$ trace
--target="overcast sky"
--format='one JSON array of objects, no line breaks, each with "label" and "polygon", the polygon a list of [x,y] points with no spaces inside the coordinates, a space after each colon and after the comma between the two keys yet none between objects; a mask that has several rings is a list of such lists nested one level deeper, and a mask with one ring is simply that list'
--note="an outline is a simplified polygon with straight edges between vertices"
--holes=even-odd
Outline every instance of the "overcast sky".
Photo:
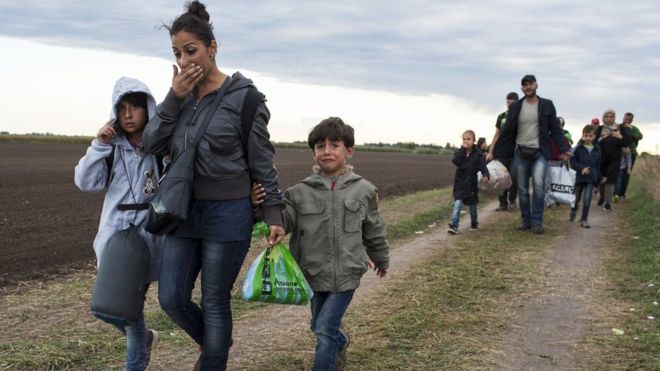
[{"label": "overcast sky", "polygon": [[[660,21],[660,5],[653,1],[555,1],[543,2],[521,1],[248,1],[211,2],[208,9],[221,47],[218,62],[222,69],[248,71],[261,90],[267,94],[272,113],[271,132],[275,140],[305,139],[308,129],[329,114],[352,118],[360,142],[373,141],[460,142],[460,129],[471,127],[490,140],[495,116],[504,109],[504,96],[511,90],[519,92],[521,76],[528,73],[537,75],[540,96],[551,98],[574,132],[609,107],[616,109],[618,122],[625,111],[632,111],[646,138],[639,145],[654,152],[660,137]],[[183,1],[14,1],[0,0],[0,45],[3,57],[0,79],[11,82],[0,93],[0,107],[4,117],[0,123],[0,129],[13,132],[40,131],[71,134],[88,125],[94,129],[79,134],[93,134],[107,113],[112,84],[121,74],[140,78],[150,85],[160,100],[170,81],[172,57],[168,32],[160,27],[183,11]],[[63,98],[79,99],[75,92],[84,92],[85,105],[73,118],[53,117],[44,120],[42,113],[62,114]],[[81,112],[103,106],[101,112]],[[24,112],[35,105],[39,112]]]}]

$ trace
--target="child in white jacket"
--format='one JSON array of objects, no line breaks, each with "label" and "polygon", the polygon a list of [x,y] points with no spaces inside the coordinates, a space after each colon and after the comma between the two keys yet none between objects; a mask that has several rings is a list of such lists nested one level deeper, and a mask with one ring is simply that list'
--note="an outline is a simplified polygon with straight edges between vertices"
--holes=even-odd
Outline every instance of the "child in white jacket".
[{"label": "child in white jacket", "polygon": [[[127,228],[131,225],[141,226],[147,217],[148,204],[156,190],[161,171],[157,157],[142,151],[142,133],[149,119],[155,112],[156,103],[148,87],[139,80],[123,77],[116,82],[113,93],[113,102],[110,120],[101,127],[86,153],[75,168],[75,183],[82,191],[89,192],[106,191],[98,232],[93,245],[99,266],[107,242],[115,233]],[[152,349],[158,339],[156,331],[146,328],[143,313],[138,320],[129,326],[108,321],[126,335],[127,341],[126,370],[143,370],[148,366]],[[163,239],[149,234],[140,226],[140,233],[149,247],[151,258],[149,276],[149,282],[157,280],[159,267],[160,247]]]}]

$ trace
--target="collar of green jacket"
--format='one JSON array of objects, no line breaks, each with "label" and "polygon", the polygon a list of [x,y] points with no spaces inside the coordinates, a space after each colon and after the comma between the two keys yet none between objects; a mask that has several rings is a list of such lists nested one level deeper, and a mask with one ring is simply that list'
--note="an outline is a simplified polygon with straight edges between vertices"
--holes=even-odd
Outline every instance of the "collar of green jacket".
[{"label": "collar of green jacket", "polygon": [[[331,184],[334,177],[324,177],[318,174],[312,174],[301,182],[315,188],[323,188],[330,189]],[[362,179],[361,176],[352,171],[349,171],[344,174],[336,177],[336,181],[335,190],[339,190],[346,187],[352,183],[356,182]]]}]

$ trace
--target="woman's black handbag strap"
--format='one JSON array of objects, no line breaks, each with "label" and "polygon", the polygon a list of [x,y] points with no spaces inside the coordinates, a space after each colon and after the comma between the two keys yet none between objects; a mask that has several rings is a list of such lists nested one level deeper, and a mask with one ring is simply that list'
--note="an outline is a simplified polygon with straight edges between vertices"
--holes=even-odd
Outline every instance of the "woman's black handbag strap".
[{"label": "woman's black handbag strap", "polygon": [[211,107],[204,118],[204,120],[200,126],[192,144],[192,147],[195,148],[198,146],[204,134],[222,99],[231,84],[232,80],[231,76],[226,76],[226,78],[220,89],[218,91],[215,97],[213,102],[211,103]]}]

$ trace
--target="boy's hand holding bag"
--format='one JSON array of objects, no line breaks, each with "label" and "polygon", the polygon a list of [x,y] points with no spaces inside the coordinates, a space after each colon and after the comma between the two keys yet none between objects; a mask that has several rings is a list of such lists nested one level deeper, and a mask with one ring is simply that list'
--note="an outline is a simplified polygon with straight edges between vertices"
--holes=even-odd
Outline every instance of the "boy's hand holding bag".
[{"label": "boy's hand holding bag", "polygon": [[[314,294],[298,265],[286,246],[282,243],[278,243],[264,250],[250,266],[245,277],[242,288],[243,298],[248,301],[256,301],[286,304],[296,304],[300,305],[307,304]],[[264,223],[256,223],[253,229],[253,237],[268,237],[271,229]]]}]

